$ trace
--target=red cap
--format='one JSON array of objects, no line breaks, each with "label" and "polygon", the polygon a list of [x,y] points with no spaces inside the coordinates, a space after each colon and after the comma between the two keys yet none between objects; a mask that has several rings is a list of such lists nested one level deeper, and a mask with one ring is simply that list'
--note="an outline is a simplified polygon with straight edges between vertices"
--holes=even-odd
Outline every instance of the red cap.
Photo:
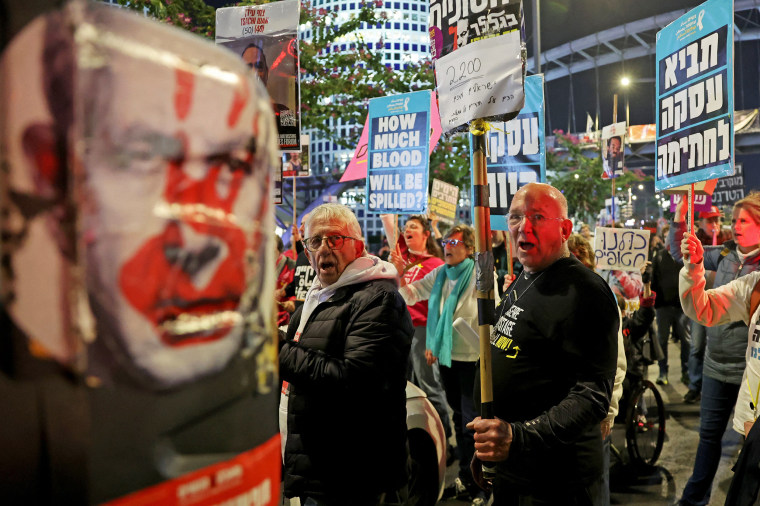
[{"label": "red cap", "polygon": [[720,211],[717,206],[711,206],[711,208],[709,212],[705,212],[703,211],[699,213],[699,218],[701,219],[705,219],[715,217],[720,217],[722,216]]}]

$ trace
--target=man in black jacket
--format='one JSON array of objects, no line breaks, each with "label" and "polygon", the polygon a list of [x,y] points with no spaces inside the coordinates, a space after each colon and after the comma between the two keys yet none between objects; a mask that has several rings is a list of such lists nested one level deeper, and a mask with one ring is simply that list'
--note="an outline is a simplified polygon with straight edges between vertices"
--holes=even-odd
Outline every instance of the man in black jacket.
[{"label": "man in black jacket", "polygon": [[546,184],[532,183],[519,189],[512,201],[507,221],[517,256],[524,268],[523,275],[513,282],[502,300],[497,323],[491,335],[494,419],[477,418],[467,426],[475,430],[475,457],[472,464],[473,474],[482,486],[481,462],[495,463],[494,505],[535,504],[592,505],[602,503],[602,437],[599,424],[607,415],[616,370],[619,321],[615,298],[605,281],[570,254],[567,243],[572,230],[565,198],[557,189]]},{"label": "man in black jacket", "polygon": [[361,506],[378,505],[388,493],[397,495],[407,482],[406,419],[405,401],[406,369],[413,328],[406,305],[397,290],[395,266],[366,253],[359,224],[349,207],[325,203],[311,212],[305,231],[304,245],[316,276],[303,304],[293,315],[280,355],[280,372],[284,382],[280,408],[280,429],[284,442],[284,493],[286,497],[300,497],[302,505]]}]

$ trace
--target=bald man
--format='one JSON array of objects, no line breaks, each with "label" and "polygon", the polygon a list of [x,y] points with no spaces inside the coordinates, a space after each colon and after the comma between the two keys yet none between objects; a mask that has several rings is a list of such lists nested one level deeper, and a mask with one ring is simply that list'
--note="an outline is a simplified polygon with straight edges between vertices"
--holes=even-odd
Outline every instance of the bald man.
[{"label": "bald man", "polygon": [[523,273],[509,287],[498,310],[499,317],[491,335],[491,344],[495,418],[488,420],[477,418],[470,424],[476,432],[473,474],[483,486],[481,462],[495,463],[494,505],[542,504],[589,505],[602,503],[602,437],[598,426],[607,414],[616,368],[619,317],[614,296],[604,281],[570,254],[567,243],[572,230],[565,198],[556,188],[546,184],[532,183],[520,189],[513,199],[507,221],[517,258],[524,267]]}]

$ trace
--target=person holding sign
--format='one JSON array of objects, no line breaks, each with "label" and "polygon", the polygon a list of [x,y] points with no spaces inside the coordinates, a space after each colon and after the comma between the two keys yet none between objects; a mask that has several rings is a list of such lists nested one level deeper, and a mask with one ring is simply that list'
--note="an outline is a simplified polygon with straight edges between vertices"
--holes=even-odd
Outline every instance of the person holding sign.
[{"label": "person holding sign", "polygon": [[620,323],[616,300],[604,281],[570,254],[567,243],[573,224],[567,217],[567,202],[560,191],[547,184],[531,183],[517,190],[506,219],[518,259],[524,267],[523,275],[511,285],[498,312],[498,319],[492,334],[493,405],[496,419],[477,418],[468,426],[475,431],[475,458],[472,464],[473,473],[481,486],[489,486],[482,478],[482,462],[496,462],[496,475],[493,481],[494,505],[531,504],[592,504],[602,493],[602,436],[600,424],[607,414],[616,373],[618,332]]},{"label": "person holding sign", "polygon": [[445,264],[436,268],[419,280],[402,287],[399,291],[410,307],[420,301],[428,300],[426,348],[425,355],[429,366],[438,361],[446,395],[453,412],[453,419],[459,456],[459,474],[453,487],[458,499],[470,498],[485,502],[486,497],[475,484],[470,469],[470,464],[474,451],[473,430],[465,426],[476,417],[473,394],[476,370],[475,365],[479,352],[479,342],[470,342],[451,325],[459,318],[463,318],[471,327],[476,328],[478,313],[477,309],[475,263],[472,257],[475,250],[475,235],[473,229],[466,225],[458,225],[450,229],[442,241]]},{"label": "person holding sign", "polygon": [[[700,413],[700,437],[693,472],[684,489],[681,504],[706,504],[709,500],[712,483],[720,460],[722,435],[734,408],[733,429],[745,435],[745,423],[754,421],[757,413],[757,387],[760,376],[760,368],[756,367],[758,346],[755,315],[749,313],[751,294],[759,275],[760,268],[760,193],[754,192],[736,203],[733,212],[732,226],[735,239],[717,247],[704,248],[698,236],[684,233],[679,250],[674,242],[670,249],[683,254],[684,266],[679,275],[679,292],[683,311],[691,319],[706,326],[706,345],[704,359]],[[706,269],[716,271],[713,289],[705,291],[706,281],[704,275]],[[746,341],[749,333],[749,347]]]}]

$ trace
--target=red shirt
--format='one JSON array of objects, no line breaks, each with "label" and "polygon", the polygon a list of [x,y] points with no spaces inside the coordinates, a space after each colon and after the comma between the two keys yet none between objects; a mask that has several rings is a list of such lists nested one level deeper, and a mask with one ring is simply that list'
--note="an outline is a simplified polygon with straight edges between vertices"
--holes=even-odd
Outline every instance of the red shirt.
[{"label": "red shirt", "polygon": [[[407,270],[403,277],[407,284],[408,284],[423,278],[427,274],[445,262],[441,259],[434,256],[429,256],[418,262]],[[428,309],[428,301],[425,300],[408,307],[414,327],[426,326]]]}]

